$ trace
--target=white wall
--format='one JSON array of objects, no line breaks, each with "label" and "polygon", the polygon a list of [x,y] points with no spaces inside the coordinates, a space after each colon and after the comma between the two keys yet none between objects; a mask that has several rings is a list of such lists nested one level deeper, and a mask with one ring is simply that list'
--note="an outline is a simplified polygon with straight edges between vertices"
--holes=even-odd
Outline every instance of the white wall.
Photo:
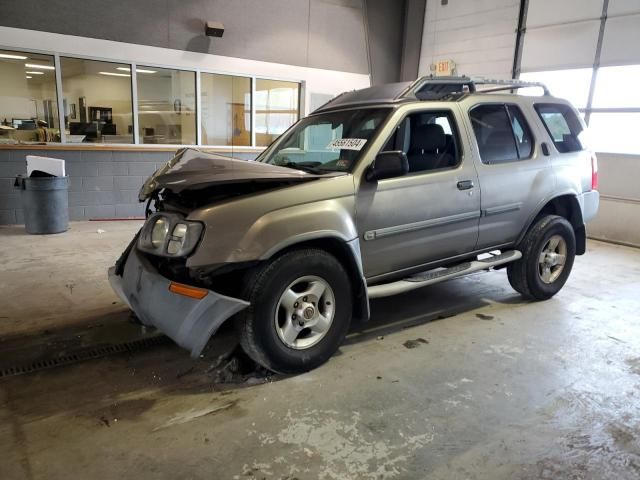
[{"label": "white wall", "polygon": [[443,60],[453,60],[457,65],[457,73],[472,76],[483,76],[489,78],[511,78],[514,54],[517,24],[520,4],[519,0],[450,0],[447,5],[441,5],[441,0],[428,0],[426,10],[419,70],[420,75],[430,75],[430,65]]},{"label": "white wall", "polygon": [[636,246],[640,246],[640,189],[637,184],[640,177],[640,155],[630,155],[603,153],[598,154],[601,201],[598,215],[588,226],[589,237],[622,243]]}]

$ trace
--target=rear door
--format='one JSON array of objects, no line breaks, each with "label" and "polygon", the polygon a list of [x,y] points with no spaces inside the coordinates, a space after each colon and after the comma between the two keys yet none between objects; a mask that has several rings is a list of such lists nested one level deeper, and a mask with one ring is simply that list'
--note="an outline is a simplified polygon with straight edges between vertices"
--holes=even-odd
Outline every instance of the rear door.
[{"label": "rear door", "polygon": [[525,110],[531,119],[535,113],[531,107],[517,105],[509,103],[479,103],[469,107],[468,121],[470,122],[479,180],[481,187],[481,215],[477,248],[482,249],[507,244],[516,240],[530,218],[540,206],[540,202],[548,197],[554,191],[555,179],[550,163],[549,157],[543,154],[537,143],[540,133],[525,117]]},{"label": "rear door", "polygon": [[451,257],[472,251],[476,243],[480,210],[477,175],[472,159],[463,147],[460,135],[460,111],[456,108],[434,109],[414,109],[404,114],[397,113],[391,121],[397,123],[397,129],[382,150],[402,150],[409,155],[410,172],[406,176],[371,182],[362,179],[357,194],[357,214],[358,228],[361,233],[361,247],[366,278],[377,277],[390,273],[414,269],[426,263]]}]

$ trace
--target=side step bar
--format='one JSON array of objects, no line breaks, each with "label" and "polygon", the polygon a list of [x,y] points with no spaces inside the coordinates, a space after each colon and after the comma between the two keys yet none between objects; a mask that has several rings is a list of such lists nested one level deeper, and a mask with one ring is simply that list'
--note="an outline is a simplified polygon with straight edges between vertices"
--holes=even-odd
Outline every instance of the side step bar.
[{"label": "side step bar", "polygon": [[432,270],[415,274],[404,279],[390,283],[371,286],[367,289],[369,298],[377,298],[390,296],[438,283],[455,278],[461,277],[482,270],[487,270],[491,268],[518,260],[522,257],[522,253],[517,250],[511,250],[489,258],[462,263],[448,268]]}]

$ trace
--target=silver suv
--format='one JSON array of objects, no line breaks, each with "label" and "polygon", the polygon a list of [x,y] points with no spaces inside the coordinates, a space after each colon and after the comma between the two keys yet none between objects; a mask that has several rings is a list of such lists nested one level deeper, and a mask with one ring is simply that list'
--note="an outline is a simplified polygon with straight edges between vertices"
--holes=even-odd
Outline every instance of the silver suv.
[{"label": "silver suv", "polygon": [[[482,270],[505,267],[512,287],[526,298],[543,300],[554,296],[567,281],[576,255],[585,254],[585,223],[596,214],[599,202],[596,158],[584,143],[585,126],[579,114],[568,102],[552,97],[543,85],[520,82],[427,77],[411,83],[390,84],[342,94],[295,124],[251,163],[185,148],[147,180],[140,193],[140,201],[147,201],[147,221],[110,272],[111,285],[145,325],[154,325],[197,357],[223,322],[233,316],[245,353],[269,369],[285,373],[305,371],[324,363],[339,347],[353,318],[369,319],[369,298],[393,295]],[[543,96],[516,95],[520,88],[542,87]]]}]

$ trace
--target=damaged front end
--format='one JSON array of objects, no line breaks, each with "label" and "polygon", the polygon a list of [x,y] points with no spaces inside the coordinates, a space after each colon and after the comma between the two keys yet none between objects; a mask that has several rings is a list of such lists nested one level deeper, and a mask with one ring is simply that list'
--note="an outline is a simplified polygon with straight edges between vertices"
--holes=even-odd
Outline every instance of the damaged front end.
[{"label": "damaged front end", "polygon": [[109,269],[109,280],[115,292],[135,313],[143,324],[156,327],[181,346],[191,351],[193,357],[199,356],[210,338],[226,320],[249,305],[247,301],[229,296],[238,290],[229,287],[229,272],[248,265],[227,264],[209,265],[192,268],[187,266],[188,259],[198,248],[205,233],[206,224],[189,219],[189,214],[195,210],[234,198],[283,187],[291,184],[312,180],[315,176],[301,171],[255,162],[249,162],[201,152],[193,149],[184,149],[147,180],[140,191],[139,200],[147,202],[147,218],[145,224],[113,267]]}]

